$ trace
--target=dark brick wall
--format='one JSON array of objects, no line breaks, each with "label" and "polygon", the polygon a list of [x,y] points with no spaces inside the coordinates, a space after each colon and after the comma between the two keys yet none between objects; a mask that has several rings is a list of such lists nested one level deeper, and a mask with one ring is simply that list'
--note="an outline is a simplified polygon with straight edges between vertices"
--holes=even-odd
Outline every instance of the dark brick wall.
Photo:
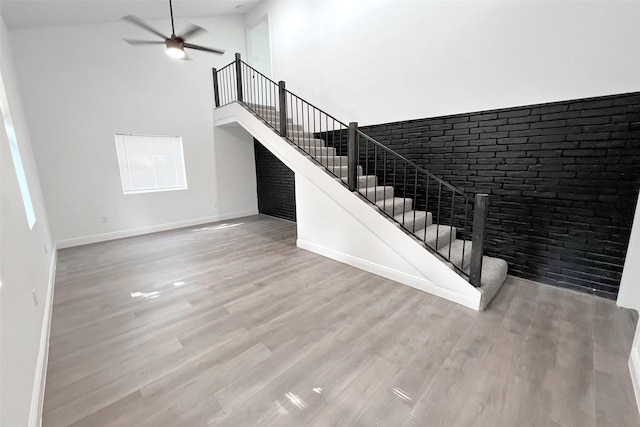
[{"label": "dark brick wall", "polygon": [[256,168],[257,182],[258,208],[260,213],[285,219],[296,222],[295,185],[294,173],[258,141],[254,139],[254,145]]},{"label": "dark brick wall", "polygon": [[618,290],[640,184],[640,93],[627,94],[399,122],[360,128],[364,132],[440,177],[470,193],[485,192],[491,194],[487,253],[507,260],[511,275],[615,298]]}]

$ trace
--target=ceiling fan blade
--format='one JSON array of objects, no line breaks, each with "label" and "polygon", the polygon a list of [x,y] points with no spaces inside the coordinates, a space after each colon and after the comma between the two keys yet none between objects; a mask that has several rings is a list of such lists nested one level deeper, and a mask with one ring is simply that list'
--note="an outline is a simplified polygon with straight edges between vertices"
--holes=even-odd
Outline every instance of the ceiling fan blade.
[{"label": "ceiling fan blade", "polygon": [[224,54],[225,50],[214,49],[188,43],[184,43],[184,47],[187,48],[209,52],[219,54]]},{"label": "ceiling fan blade", "polygon": [[203,32],[207,32],[206,31],[205,29],[194,24],[190,24],[189,26],[182,35],[178,36],[184,40],[185,40],[194,36],[199,33]]},{"label": "ceiling fan blade", "polygon": [[161,41],[155,41],[137,40],[123,39],[123,40],[131,45],[144,45],[165,44],[165,42]]},{"label": "ceiling fan blade", "polygon": [[122,18],[124,20],[140,27],[164,39],[168,38],[167,37],[154,28],[149,25],[140,19],[132,15],[129,15]]}]

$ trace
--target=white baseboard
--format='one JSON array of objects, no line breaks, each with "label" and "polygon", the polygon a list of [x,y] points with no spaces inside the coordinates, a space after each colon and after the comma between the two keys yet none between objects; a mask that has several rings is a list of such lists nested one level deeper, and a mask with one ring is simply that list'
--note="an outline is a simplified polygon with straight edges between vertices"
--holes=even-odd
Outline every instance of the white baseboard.
[{"label": "white baseboard", "polygon": [[40,427],[42,424],[42,416],[48,359],[50,332],[55,278],[57,259],[57,247],[55,243],[53,245],[49,273],[48,286],[42,325],[39,350],[36,367],[29,420],[29,427]]},{"label": "white baseboard", "polygon": [[176,222],[118,231],[75,238],[56,241],[58,249],[66,248],[101,242],[163,231],[204,224],[254,215],[258,214],[257,209],[231,213],[188,220]]},{"label": "white baseboard", "polygon": [[629,360],[629,365],[633,386],[637,403],[638,409],[640,412],[640,352],[639,354],[640,349],[637,346],[632,348]]},{"label": "white baseboard", "polygon": [[297,246],[304,249],[369,272],[423,291],[460,304],[475,310],[479,310],[480,298],[480,293],[476,299],[468,295],[464,295],[449,289],[441,287],[426,279],[405,273],[400,271],[340,252],[309,242],[298,239]]}]

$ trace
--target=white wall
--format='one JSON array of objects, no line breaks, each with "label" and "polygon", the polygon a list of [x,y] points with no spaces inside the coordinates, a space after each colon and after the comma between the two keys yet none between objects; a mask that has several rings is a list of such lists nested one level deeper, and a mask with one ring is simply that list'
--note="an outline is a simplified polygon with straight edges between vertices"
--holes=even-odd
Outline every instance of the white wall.
[{"label": "white wall", "polygon": [[[37,162],[49,211],[53,236],[63,247],[177,226],[254,213],[257,209],[255,200],[248,203],[245,195],[226,192],[221,200],[221,188],[229,184],[221,179],[216,168],[212,118],[213,98],[211,67],[219,68],[232,61],[234,52],[245,53],[245,31],[243,16],[176,20],[177,31],[191,22],[208,29],[209,33],[192,39],[193,43],[226,49],[223,56],[194,51],[189,52],[193,61],[173,61],[165,55],[163,46],[131,47],[122,38],[153,39],[151,35],[125,22],[108,24],[12,30],[18,68]],[[130,195],[122,195],[113,133],[179,135],[183,137],[188,190]],[[243,159],[228,159],[238,165],[237,174],[254,169]],[[152,25],[164,32],[170,29],[169,21],[153,21]],[[109,222],[101,223],[101,217],[107,217]]]},{"label": "white wall", "polygon": [[[23,427],[28,425],[33,394],[34,406],[38,407],[41,396],[33,393],[35,387],[39,392],[44,371],[43,364],[46,360],[46,339],[48,335],[48,304],[52,287],[52,274],[55,261],[53,244],[49,230],[48,220],[32,150],[30,133],[26,123],[17,80],[18,74],[14,67],[10,38],[4,22],[0,19],[0,70],[6,91],[8,102],[36,218],[33,228],[29,228],[4,125],[0,125],[0,186],[1,190],[0,227],[0,277],[2,284],[0,291],[0,425],[4,427]],[[36,305],[31,296],[34,289],[40,302]]]},{"label": "white wall", "polygon": [[[636,310],[640,313],[640,197],[636,206],[633,225],[628,248],[617,301],[619,306]],[[630,369],[639,409],[640,411],[640,322],[637,327],[629,362]]]},{"label": "white wall", "polygon": [[623,272],[620,284],[620,288],[617,300],[617,304],[622,307],[633,309],[640,312],[640,196],[637,202],[631,234],[626,256]]},{"label": "white wall", "polygon": [[[634,91],[640,90],[640,56],[632,54],[640,41],[640,2],[592,1],[485,1],[481,2],[370,0],[282,1],[270,0],[267,7],[271,29],[273,75],[275,80],[285,80],[289,89],[345,122],[358,121],[363,125],[457,113]],[[257,8],[254,14],[264,13],[263,8]]]},{"label": "white wall", "polygon": [[221,211],[231,211],[238,205],[243,206],[253,214],[258,214],[257,197],[257,189],[254,146],[252,137],[248,137],[246,132],[238,128],[224,128],[214,127],[216,151],[215,156],[216,178],[220,184],[218,190]]}]

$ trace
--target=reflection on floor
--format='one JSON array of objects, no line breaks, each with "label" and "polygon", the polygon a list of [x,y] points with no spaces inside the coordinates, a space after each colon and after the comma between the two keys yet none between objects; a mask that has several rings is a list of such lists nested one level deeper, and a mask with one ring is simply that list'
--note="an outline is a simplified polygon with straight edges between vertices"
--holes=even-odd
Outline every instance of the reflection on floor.
[{"label": "reflection on floor", "polygon": [[480,313],[297,248],[295,224],[264,216],[253,217],[62,250],[59,254],[45,401],[44,426],[270,426],[377,426],[640,426],[627,364],[634,326],[630,313],[603,299],[511,279],[486,313]]}]

